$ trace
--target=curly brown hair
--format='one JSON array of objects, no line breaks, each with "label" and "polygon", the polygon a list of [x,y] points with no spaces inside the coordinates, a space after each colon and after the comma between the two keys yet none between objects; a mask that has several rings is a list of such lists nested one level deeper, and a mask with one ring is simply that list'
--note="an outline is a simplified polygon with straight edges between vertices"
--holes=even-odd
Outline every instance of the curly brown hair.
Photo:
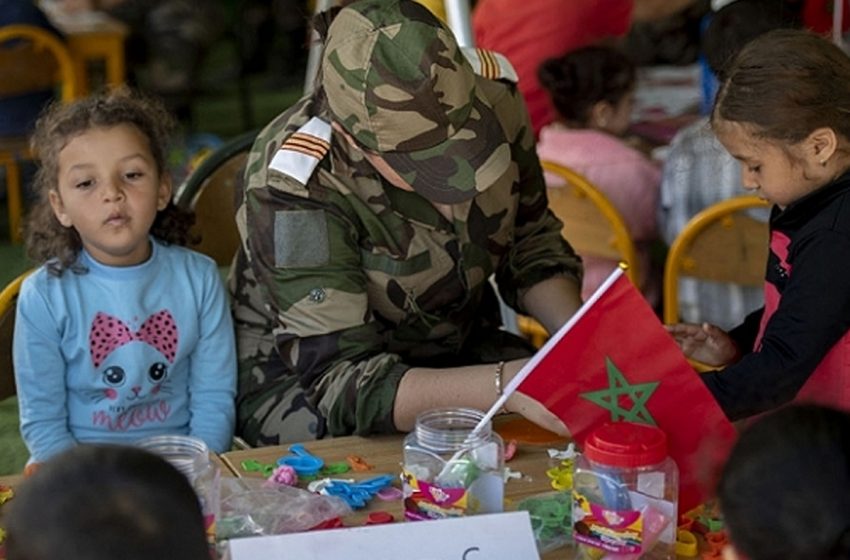
[{"label": "curly brown hair", "polygon": [[[94,128],[109,128],[124,124],[133,125],[146,137],[160,176],[167,173],[166,151],[176,122],[159,101],[128,88],[122,87],[68,104],[53,103],[39,118],[30,142],[32,150],[38,159],[39,165],[33,183],[38,199],[27,218],[25,226],[25,243],[28,257],[38,263],[49,263],[51,271],[59,275],[76,261],[82,246],[80,236],[74,228],[62,226],[54,214],[49,201],[49,192],[58,190],[59,154],[73,138]],[[171,200],[164,209],[158,212],[150,231],[151,235],[167,244],[186,245],[191,239],[189,231],[194,222],[194,214],[178,207]]]}]

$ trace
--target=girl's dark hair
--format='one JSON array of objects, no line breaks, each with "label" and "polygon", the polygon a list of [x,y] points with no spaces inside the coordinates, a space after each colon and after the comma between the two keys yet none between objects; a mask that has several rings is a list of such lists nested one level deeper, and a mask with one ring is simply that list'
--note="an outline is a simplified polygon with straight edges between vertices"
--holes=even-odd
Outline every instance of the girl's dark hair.
[{"label": "girl's dark hair", "polygon": [[[59,153],[73,138],[94,128],[107,128],[125,124],[133,125],[148,139],[150,150],[160,175],[168,173],[166,162],[166,152],[175,121],[159,101],[126,88],[119,88],[110,92],[91,96],[69,104],[53,103],[38,119],[31,141],[31,147],[40,163],[33,182],[38,199],[28,216],[25,228],[25,239],[28,257],[39,263],[50,261],[51,271],[60,274],[75,262],[82,247],[81,239],[74,228],[61,226],[49,203],[49,192],[58,190],[58,165]],[[171,200],[165,208],[158,212],[150,231],[152,235],[163,242],[184,245],[189,241],[189,230],[194,221],[193,213],[180,209]]]},{"label": "girl's dark hair", "polygon": [[732,542],[738,550],[751,560],[782,560],[790,558],[812,560],[850,559],[850,415],[839,410],[813,405],[799,405],[784,408],[760,419],[744,431],[733,449],[721,475],[718,490],[720,504]]},{"label": "girl's dark hair", "polygon": [[721,80],[723,76],[723,69],[734,57],[741,48],[753,39],[769,31],[777,29],[799,27],[785,2],[773,0],[736,0],[720,9],[711,17],[708,25],[701,38],[701,47],[710,70]]},{"label": "girl's dark hair", "polygon": [[570,52],[560,57],[544,61],[538,69],[538,78],[542,86],[549,92],[553,105],[560,115],[569,123],[586,126],[589,122],[593,105],[602,100],[615,105],[634,88],[636,77],[635,65],[628,56],[613,47],[599,46],[588,46]]},{"label": "girl's dark hair", "polygon": [[845,138],[850,138],[850,58],[841,49],[825,38],[808,31],[785,29],[768,32],[750,41],[724,70],[724,75],[711,116],[713,124],[719,119],[753,125],[755,133],[763,138],[795,143],[802,141],[814,130],[821,127],[829,127]]}]

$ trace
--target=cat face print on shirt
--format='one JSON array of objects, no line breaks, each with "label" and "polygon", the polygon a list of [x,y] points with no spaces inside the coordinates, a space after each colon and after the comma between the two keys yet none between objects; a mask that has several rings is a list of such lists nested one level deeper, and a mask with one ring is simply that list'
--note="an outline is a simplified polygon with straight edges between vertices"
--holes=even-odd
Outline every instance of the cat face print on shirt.
[{"label": "cat face print on shirt", "polygon": [[96,388],[87,393],[93,402],[104,407],[94,413],[93,420],[95,425],[106,427],[111,431],[121,431],[150,423],[163,422],[170,415],[170,407],[164,397],[170,393],[169,367],[174,362],[178,346],[178,330],[170,311],[162,310],[147,318],[135,333],[121,319],[99,311],[92,322],[89,338],[90,355],[98,378],[95,382]]}]

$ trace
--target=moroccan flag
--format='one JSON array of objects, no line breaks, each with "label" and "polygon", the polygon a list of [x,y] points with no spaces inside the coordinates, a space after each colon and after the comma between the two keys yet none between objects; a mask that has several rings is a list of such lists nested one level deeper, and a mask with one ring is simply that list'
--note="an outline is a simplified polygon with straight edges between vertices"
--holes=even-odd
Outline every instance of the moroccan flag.
[{"label": "moroccan flag", "polygon": [[641,294],[618,268],[570,320],[540,350],[506,388],[508,392],[516,388],[542,403],[565,423],[577,444],[583,444],[590,431],[606,421],[628,421],[656,425],[667,433],[670,456],[675,460],[680,472],[680,511],[688,511],[704,501],[709,480],[718,462],[724,458],[736,435],[735,430],[681,351]]}]

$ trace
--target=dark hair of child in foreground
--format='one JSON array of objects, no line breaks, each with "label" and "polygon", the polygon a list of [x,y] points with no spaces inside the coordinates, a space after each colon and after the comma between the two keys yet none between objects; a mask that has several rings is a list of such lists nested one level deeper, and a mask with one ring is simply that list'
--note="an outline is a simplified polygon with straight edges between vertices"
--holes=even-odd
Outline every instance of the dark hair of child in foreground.
[{"label": "dark hair of child in foreground", "polygon": [[807,560],[850,559],[850,415],[836,409],[812,405],[788,406],[759,419],[742,433],[732,452],[722,473],[718,491],[721,507],[732,545],[725,553],[724,559],[775,560],[784,559]]},{"label": "dark hair of child in foreground", "polygon": [[7,521],[7,560],[52,560],[60,558],[95,560],[210,560],[210,554],[205,535],[203,518],[197,496],[187,478],[161,457],[135,447],[110,445],[82,445],[55,456],[20,486],[17,496],[9,503]]}]

